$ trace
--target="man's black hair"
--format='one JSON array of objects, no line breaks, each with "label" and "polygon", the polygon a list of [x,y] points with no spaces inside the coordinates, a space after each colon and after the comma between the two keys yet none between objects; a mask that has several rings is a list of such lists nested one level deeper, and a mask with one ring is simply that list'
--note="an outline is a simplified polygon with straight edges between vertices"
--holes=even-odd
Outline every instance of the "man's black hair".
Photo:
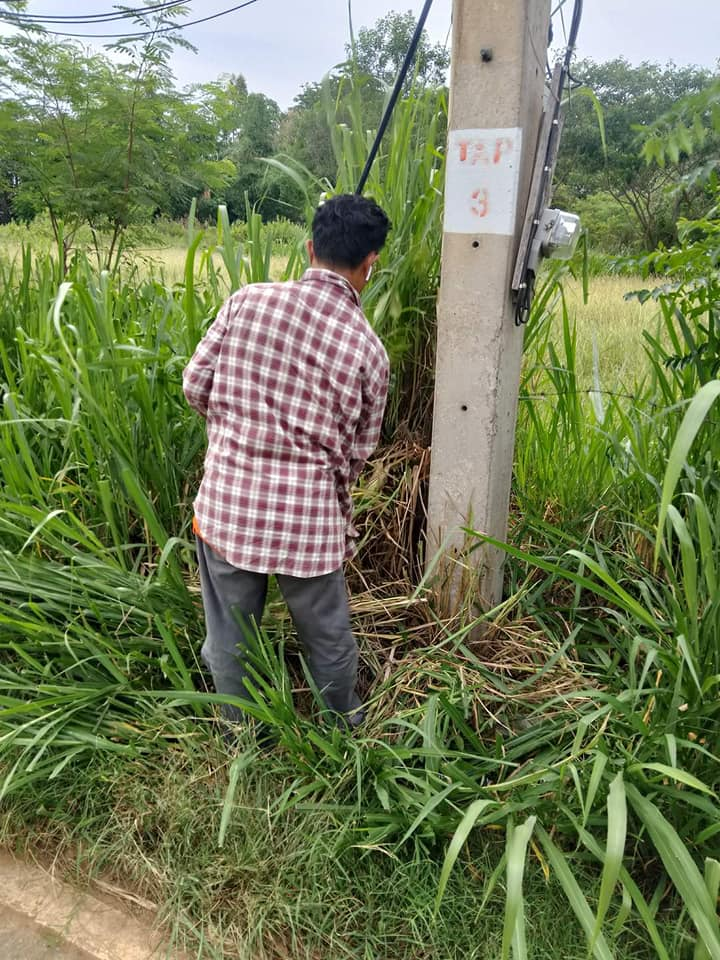
[{"label": "man's black hair", "polygon": [[356,194],[345,194],[333,197],[322,204],[316,211],[312,225],[314,250],[317,260],[330,266],[356,269],[370,252],[380,252],[392,225],[385,213],[375,202]]}]

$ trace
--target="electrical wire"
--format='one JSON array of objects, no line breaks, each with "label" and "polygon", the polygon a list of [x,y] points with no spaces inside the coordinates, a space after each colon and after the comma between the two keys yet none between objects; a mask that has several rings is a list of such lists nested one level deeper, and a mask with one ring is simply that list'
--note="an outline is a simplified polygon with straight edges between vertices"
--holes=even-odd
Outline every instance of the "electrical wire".
[{"label": "electrical wire", "polygon": [[50,30],[44,30],[43,32],[50,35],[74,38],[103,39],[115,39],[134,40],[185,29],[189,27],[211,21],[255,4],[259,0],[246,0],[244,2],[212,15],[194,20],[135,33],[114,33],[108,34],[86,33],[78,33]]},{"label": "electrical wire", "polygon": [[[529,18],[526,16],[527,35],[535,61],[540,69],[546,76],[549,82],[552,80],[552,72],[547,55],[542,59],[536,47],[534,36],[529,24]],[[549,48],[552,42],[552,20],[550,20],[549,34],[547,46]]]},{"label": "electrical wire", "polygon": [[382,141],[411,65],[414,59],[433,0],[426,0],[406,55],[395,82],[394,87],[383,116],[356,190],[356,194],[362,194]]},{"label": "electrical wire", "polygon": [[164,2],[144,7],[98,14],[74,15],[50,15],[15,13],[4,11],[0,12],[0,19],[5,19],[25,25],[41,25],[45,23],[60,24],[68,24],[74,26],[94,25],[96,23],[103,23],[126,19],[149,13],[165,11],[186,4],[188,0],[168,0]]},{"label": "electrical wire", "polygon": [[562,5],[559,6],[559,12],[564,39],[566,47],[568,43],[568,35],[565,23],[565,19]]},{"label": "electrical wire", "polygon": [[565,53],[564,65],[564,72],[566,76],[569,74],[572,58],[575,51],[583,10],[583,0],[575,0],[570,31]]},{"label": "electrical wire", "polygon": [[[533,214],[533,228],[529,235],[523,259],[522,284],[518,291],[515,307],[515,326],[524,325],[528,320],[534,292],[535,275],[529,268],[531,251],[542,213],[542,206],[545,202],[546,189],[538,192],[538,205]],[[562,95],[565,83],[569,76],[572,59],[575,49],[583,12],[583,0],[575,0],[572,19],[559,80],[558,94],[553,103],[553,123],[556,127],[559,123]],[[546,173],[550,177],[554,164],[549,156],[545,156],[544,161]],[[548,154],[554,145],[552,136],[548,143]],[[560,4],[558,9],[562,12]]]},{"label": "electrical wire", "polygon": [[522,401],[553,399],[569,396],[582,396],[589,395],[606,396],[632,400],[637,400],[637,395],[624,392],[618,392],[609,390],[592,388],[580,388],[560,391],[542,391],[535,393],[521,392],[518,398]]}]

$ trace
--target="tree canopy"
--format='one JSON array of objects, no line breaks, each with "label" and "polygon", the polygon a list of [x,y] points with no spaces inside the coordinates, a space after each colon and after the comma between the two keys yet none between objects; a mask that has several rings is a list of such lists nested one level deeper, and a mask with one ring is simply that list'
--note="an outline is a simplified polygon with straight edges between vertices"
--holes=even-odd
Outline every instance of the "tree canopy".
[{"label": "tree canopy", "polygon": [[[46,210],[58,237],[70,244],[80,224],[88,225],[95,237],[110,235],[110,257],[125,227],[160,215],[181,219],[195,198],[200,218],[211,218],[219,202],[227,203],[232,218],[244,218],[249,207],[267,217],[301,217],[307,197],[299,185],[279,170],[289,162],[318,184],[336,182],[342,124],[364,132],[375,129],[415,28],[415,14],[390,12],[371,27],[360,29],[346,48],[346,59],[321,78],[309,78],[286,113],[264,93],[250,90],[242,73],[224,76],[180,91],[168,67],[174,45],[188,45],[176,31],[136,41],[120,41],[109,54],[95,53],[73,42],[59,42],[35,27],[0,39],[0,68],[5,82],[0,91],[0,221],[29,219]],[[720,155],[720,79],[706,68],[646,63],[635,66],[617,58],[604,64],[586,60],[575,63],[556,175],[556,203],[584,214],[592,244],[616,253],[645,250],[674,241],[678,216],[692,216],[703,205],[706,176]],[[421,36],[413,78],[407,82],[404,97],[444,85],[449,61],[448,49]],[[172,23],[178,7],[169,12],[138,14],[141,25]],[[0,10],[22,10],[23,0],[0,0]]]},{"label": "tree canopy", "polygon": [[[416,16],[411,10],[403,14],[391,12],[379,19],[373,27],[360,29],[354,41],[345,46],[348,61],[357,73],[373,78],[388,87],[394,83],[408,51],[416,26]],[[413,78],[422,85],[440,86],[445,83],[450,61],[449,50],[440,43],[432,44],[424,31],[418,44],[413,71],[408,82],[412,82]]]},{"label": "tree canopy", "polygon": [[58,240],[62,229],[67,244],[81,224],[87,224],[95,236],[109,230],[112,237],[108,254],[111,259],[120,235],[127,225],[148,220],[157,209],[171,209],[174,203],[188,204],[197,192],[221,188],[235,172],[229,159],[213,157],[214,126],[175,89],[168,67],[169,45],[155,42],[125,48],[122,62],[100,54],[94,54],[73,43],[58,43],[39,34],[22,33],[3,40],[0,50],[0,67],[5,79],[5,94],[0,102],[0,187],[6,195],[6,206],[15,218],[28,219],[47,209]]},{"label": "tree canopy", "polygon": [[[605,218],[613,207],[634,225],[629,235],[635,237],[638,245],[648,249],[673,239],[679,211],[693,201],[688,191],[678,190],[688,166],[682,162],[679,169],[649,165],[641,152],[649,127],[686,97],[697,95],[709,87],[714,79],[711,71],[694,66],[680,67],[674,64],[643,63],[636,67],[621,58],[604,63],[583,60],[573,66],[573,76],[581,89],[572,93],[566,108],[563,134],[556,176],[559,196],[566,205],[580,204],[586,210],[602,211]],[[594,198],[589,205],[582,202]],[[604,205],[597,201],[606,198]]]}]

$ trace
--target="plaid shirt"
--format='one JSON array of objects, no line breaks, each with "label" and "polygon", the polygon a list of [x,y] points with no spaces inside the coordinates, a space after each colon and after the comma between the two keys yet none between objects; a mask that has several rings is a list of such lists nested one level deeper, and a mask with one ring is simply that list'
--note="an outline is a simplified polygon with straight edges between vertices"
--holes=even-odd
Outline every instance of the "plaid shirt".
[{"label": "plaid shirt", "polygon": [[387,394],[388,357],[362,312],[359,296],[349,282],[334,272],[310,268],[298,282],[250,284],[234,294],[223,306],[183,373],[184,391],[189,404],[207,419],[208,446],[202,482],[195,503],[195,527],[197,534],[231,564],[246,570],[308,578],[334,571],[355,552],[350,489],[378,441]]}]

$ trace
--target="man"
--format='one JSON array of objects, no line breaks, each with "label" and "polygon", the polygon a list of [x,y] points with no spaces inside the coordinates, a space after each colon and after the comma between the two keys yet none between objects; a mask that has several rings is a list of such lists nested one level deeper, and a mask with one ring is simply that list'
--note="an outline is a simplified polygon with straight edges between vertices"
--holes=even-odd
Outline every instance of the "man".
[{"label": "man", "polygon": [[[351,488],[378,441],[387,394],[389,358],[362,312],[360,298],[391,224],[379,206],[355,194],[333,197],[318,208],[313,223],[313,239],[307,243],[311,266],[300,281],[249,285],[229,297],[183,373],[185,398],[207,420],[208,448],[194,518],[206,627],[202,656],[220,693],[245,697],[243,658],[248,633],[260,626],[269,574],[275,574],[308,659],[310,671],[327,707],[354,726],[363,720],[356,688],[357,649],[351,628],[342,562],[354,553]],[[230,721],[242,720],[241,710],[228,705],[221,712]]]}]

